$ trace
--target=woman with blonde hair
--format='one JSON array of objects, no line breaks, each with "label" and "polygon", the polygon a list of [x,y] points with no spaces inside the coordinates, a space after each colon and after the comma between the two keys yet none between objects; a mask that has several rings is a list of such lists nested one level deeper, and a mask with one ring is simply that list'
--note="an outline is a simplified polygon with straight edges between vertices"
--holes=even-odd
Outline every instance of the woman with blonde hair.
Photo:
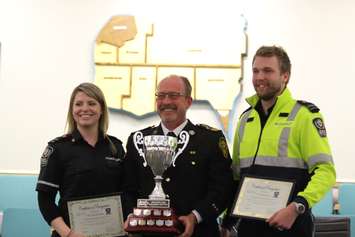
[{"label": "woman with blonde hair", "polygon": [[[91,83],[82,83],[74,89],[71,95],[67,117],[67,133],[49,142],[41,158],[41,168],[36,188],[38,192],[38,202],[40,210],[44,218],[53,229],[52,237],[85,237],[82,233],[72,230],[70,226],[67,204],[68,200],[94,196],[107,195],[121,191],[124,150],[120,140],[107,134],[108,126],[108,111],[104,96],[101,90],[95,85]],[[54,200],[58,191],[60,197],[58,205]]]}]

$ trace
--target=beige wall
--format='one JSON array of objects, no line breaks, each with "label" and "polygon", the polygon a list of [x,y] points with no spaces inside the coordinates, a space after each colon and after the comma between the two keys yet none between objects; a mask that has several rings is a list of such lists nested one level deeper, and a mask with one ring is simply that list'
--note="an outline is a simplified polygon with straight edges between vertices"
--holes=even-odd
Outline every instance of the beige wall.
[{"label": "beige wall", "polygon": [[[0,40],[1,44],[0,75],[0,172],[38,173],[39,159],[47,141],[63,133],[69,96],[74,86],[81,82],[94,80],[93,43],[100,29],[113,14],[148,14],[157,10],[156,1],[151,1],[151,10],[134,0],[65,0],[61,1],[47,0],[0,0]],[[215,1],[222,4],[209,10],[199,5],[202,1],[187,1],[179,1],[180,11],[173,10],[167,5],[159,6],[167,17],[181,17],[185,14],[224,14],[224,11],[243,13],[248,20],[249,52],[251,56],[259,46],[265,44],[276,44],[284,46],[289,53],[293,66],[291,80],[289,85],[295,97],[314,102],[323,112],[334,155],[339,181],[355,180],[355,175],[352,170],[355,154],[354,145],[355,123],[351,115],[354,111],[355,95],[352,91],[355,85],[355,46],[355,30],[351,23],[355,21],[355,15],[351,13],[355,6],[355,2],[351,0],[336,1],[326,0],[268,0],[235,1]],[[125,141],[130,132],[156,122],[158,118],[150,118],[143,122],[133,120],[124,115],[111,114],[110,133]],[[196,122],[203,122],[219,127],[219,122],[215,117],[213,111],[207,110],[201,105],[196,107],[188,114]],[[245,96],[253,93],[250,80],[250,56],[246,62],[245,85]],[[243,102],[241,108],[247,107]],[[203,116],[198,115],[203,112]]]}]

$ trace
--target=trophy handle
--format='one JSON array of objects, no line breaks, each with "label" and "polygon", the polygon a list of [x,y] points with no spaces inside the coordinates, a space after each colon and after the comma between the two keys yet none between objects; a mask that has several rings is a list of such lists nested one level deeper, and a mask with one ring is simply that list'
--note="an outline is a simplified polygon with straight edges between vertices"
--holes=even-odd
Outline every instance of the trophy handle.
[{"label": "trophy handle", "polygon": [[143,151],[143,148],[140,148],[139,145],[142,145],[143,147],[144,141],[142,132],[138,132],[140,131],[136,132],[133,136],[133,141],[136,149],[139,154],[144,160],[143,166],[145,167],[147,166],[147,162],[145,158],[145,155]]},{"label": "trophy handle", "polygon": [[178,148],[178,150],[176,154],[174,155],[172,163],[173,167],[175,167],[175,161],[179,155],[183,152],[187,145],[189,141],[190,136],[188,132],[186,131],[182,131],[179,135],[178,144],[182,144],[184,145],[180,148]]}]

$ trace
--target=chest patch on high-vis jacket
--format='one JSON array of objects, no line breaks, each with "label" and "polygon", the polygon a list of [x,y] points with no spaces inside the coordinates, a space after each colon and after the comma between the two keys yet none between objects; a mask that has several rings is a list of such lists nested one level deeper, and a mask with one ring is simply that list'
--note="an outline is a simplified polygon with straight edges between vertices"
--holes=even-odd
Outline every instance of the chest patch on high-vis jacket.
[{"label": "chest patch on high-vis jacket", "polygon": [[320,118],[315,118],[314,120],[313,118],[313,123],[316,128],[318,132],[321,137],[325,137],[327,136],[325,126],[323,120]]}]

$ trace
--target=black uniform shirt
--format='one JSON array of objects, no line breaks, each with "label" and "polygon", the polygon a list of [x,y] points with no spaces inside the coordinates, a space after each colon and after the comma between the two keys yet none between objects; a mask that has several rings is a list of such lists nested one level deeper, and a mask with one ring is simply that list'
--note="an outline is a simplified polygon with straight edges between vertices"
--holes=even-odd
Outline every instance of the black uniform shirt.
[{"label": "black uniform shirt", "polygon": [[71,134],[57,138],[48,143],[47,147],[41,158],[41,168],[37,184],[36,190],[42,192],[55,193],[59,190],[60,196],[59,206],[63,217],[67,222],[67,214],[66,201],[73,198],[98,195],[107,194],[121,191],[122,173],[122,164],[124,153],[121,141],[114,137],[109,136],[117,151],[113,152],[110,141],[100,133],[97,144],[93,147],[86,142],[82,137],[80,133],[76,130]]},{"label": "black uniform shirt", "polygon": [[263,109],[262,104],[260,99],[256,104],[255,109],[258,113],[260,118],[261,126],[261,128],[265,128],[264,127],[275,105],[275,103],[269,108],[267,113],[265,113],[265,111]]},{"label": "black uniform shirt", "polygon": [[[187,215],[196,209],[203,221],[197,225],[194,231],[193,237],[202,237],[219,236],[218,226],[216,219],[224,210],[232,197],[232,171],[230,168],[231,160],[225,138],[222,131],[201,125],[194,125],[189,120],[182,132],[189,133],[189,139],[185,148],[175,161],[175,166],[172,164],[163,174],[162,188],[170,200],[171,206],[177,215]],[[134,133],[132,133],[127,142],[127,152],[125,160],[125,166],[124,191],[127,196],[126,205],[129,212],[131,212],[136,203],[137,198],[148,198],[154,188],[154,176],[149,166],[143,166],[144,160],[139,154],[134,143]],[[152,135],[163,135],[162,126],[156,127],[149,127],[140,131],[143,136]],[[178,138],[182,140],[181,133]],[[183,148],[178,147],[178,150]]]}]

